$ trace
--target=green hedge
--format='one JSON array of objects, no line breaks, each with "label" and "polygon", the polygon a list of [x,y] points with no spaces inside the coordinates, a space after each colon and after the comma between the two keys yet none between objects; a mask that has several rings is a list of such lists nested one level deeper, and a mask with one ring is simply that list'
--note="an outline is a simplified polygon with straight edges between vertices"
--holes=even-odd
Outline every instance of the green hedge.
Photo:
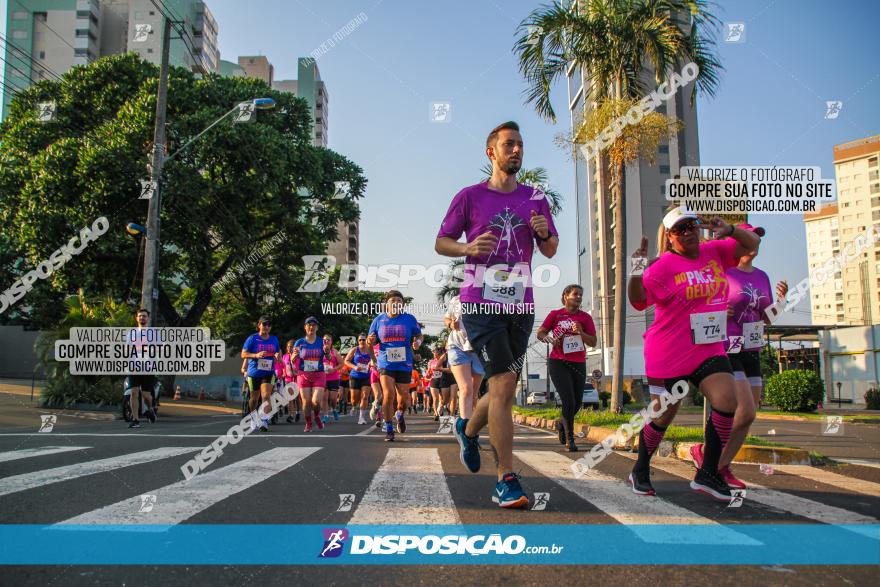
[{"label": "green hedge", "polygon": [[824,396],[824,384],[814,371],[804,370],[788,370],[771,376],[767,383],[766,394],[767,403],[773,405],[786,412],[814,412]]},{"label": "green hedge", "polygon": [[866,409],[876,410],[880,409],[880,389],[875,388],[871,388],[865,392],[864,397],[866,405]]},{"label": "green hedge", "polygon": [[47,380],[46,384],[41,391],[42,405],[49,407],[65,407],[78,403],[104,405],[120,405],[123,395],[122,378],[100,377],[89,377],[64,375],[59,377],[54,377]]}]

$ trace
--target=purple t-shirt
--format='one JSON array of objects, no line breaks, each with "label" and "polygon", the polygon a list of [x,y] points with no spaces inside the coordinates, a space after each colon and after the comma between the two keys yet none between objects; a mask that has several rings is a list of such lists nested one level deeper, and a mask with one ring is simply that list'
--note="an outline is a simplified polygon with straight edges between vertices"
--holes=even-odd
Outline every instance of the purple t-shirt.
[{"label": "purple t-shirt", "polygon": [[497,269],[507,270],[523,284],[523,298],[520,303],[533,304],[533,294],[531,284],[531,262],[537,237],[530,224],[532,210],[546,218],[550,235],[558,236],[550,211],[546,196],[536,188],[521,184],[510,194],[490,190],[485,182],[462,189],[454,198],[442,223],[438,236],[459,239],[464,232],[467,242],[490,230],[499,239],[495,250],[485,257],[466,257],[464,281],[460,290],[460,301],[471,303],[505,303],[509,297],[511,303],[517,303],[519,292],[498,291],[493,300],[485,298],[483,285],[490,289]]},{"label": "purple t-shirt", "polygon": [[[764,309],[773,304],[773,292],[770,280],[764,271],[753,267],[753,272],[746,272],[734,267],[727,270],[726,275],[729,284],[728,297],[728,304],[733,310],[733,316],[728,316],[727,325],[727,336],[743,336],[743,324],[753,322],[763,322]],[[726,341],[725,345],[726,349],[728,345]]]}]

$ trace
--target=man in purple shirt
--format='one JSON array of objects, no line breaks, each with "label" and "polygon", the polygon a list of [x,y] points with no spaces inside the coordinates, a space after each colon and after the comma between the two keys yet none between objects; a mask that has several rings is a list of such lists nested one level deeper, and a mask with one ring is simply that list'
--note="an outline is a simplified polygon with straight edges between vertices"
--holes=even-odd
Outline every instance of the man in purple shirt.
[{"label": "man in purple shirt", "polygon": [[[455,196],[444,219],[436,240],[435,249],[439,254],[451,257],[465,257],[465,279],[460,291],[462,306],[462,321],[472,346],[485,370],[490,391],[479,401],[471,419],[459,419],[456,423],[456,435],[461,447],[460,456],[462,463],[473,473],[480,469],[480,460],[478,439],[480,430],[488,424],[492,431],[491,442],[497,457],[498,482],[492,500],[504,508],[526,508],[530,504],[513,469],[513,426],[511,410],[517,381],[524,360],[534,320],[534,307],[531,283],[531,262],[535,245],[548,258],[555,256],[558,245],[558,234],[553,224],[546,196],[538,189],[517,183],[516,177],[522,165],[523,142],[516,122],[506,122],[493,129],[487,138],[486,153],[492,164],[492,177],[486,182],[465,188]],[[464,233],[466,242],[458,242]]]}]

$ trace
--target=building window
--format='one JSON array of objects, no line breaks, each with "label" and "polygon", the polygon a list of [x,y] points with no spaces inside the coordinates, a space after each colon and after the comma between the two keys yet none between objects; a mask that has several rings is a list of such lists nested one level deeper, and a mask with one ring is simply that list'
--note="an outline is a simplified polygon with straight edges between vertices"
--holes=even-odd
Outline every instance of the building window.
[{"label": "building window", "polygon": [[668,154],[669,152],[669,145],[665,144],[663,144],[658,147],[658,152],[662,154]]},{"label": "building window", "polygon": [[870,171],[869,174],[869,180],[875,180],[880,179],[880,172],[876,171]]},{"label": "building window", "polygon": [[12,36],[15,39],[25,39],[29,36],[28,35],[27,31],[13,31]]},{"label": "building window", "polygon": [[[28,12],[27,12],[18,11],[14,12],[12,16],[13,20],[25,20],[28,18],[29,14]],[[876,161],[875,159],[875,163],[876,165]]]},{"label": "building window", "polygon": [[870,187],[870,192],[871,194],[880,193],[880,184],[872,184]]},{"label": "building window", "polygon": [[155,51],[151,48],[147,48],[147,53],[149,54],[151,54]]},{"label": "building window", "polygon": [[667,176],[670,172],[670,166],[668,165],[659,165],[659,170],[661,174],[667,174]]},{"label": "building window", "polygon": [[869,159],[868,164],[869,167],[877,167],[878,165],[878,158],[876,157],[872,157],[874,158]]},{"label": "building window", "polygon": [[46,56],[46,55],[45,51],[39,51],[38,56],[39,59],[41,60],[45,60]]}]

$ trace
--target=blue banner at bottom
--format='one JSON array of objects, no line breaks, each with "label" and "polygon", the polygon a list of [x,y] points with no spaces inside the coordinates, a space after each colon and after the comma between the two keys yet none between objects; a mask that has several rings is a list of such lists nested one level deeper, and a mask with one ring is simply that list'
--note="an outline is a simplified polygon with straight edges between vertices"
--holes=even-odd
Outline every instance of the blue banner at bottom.
[{"label": "blue banner at bottom", "polygon": [[[862,565],[880,565],[880,525],[757,524],[661,525],[405,525],[324,526],[320,525],[168,525],[0,525],[0,565],[143,565],[143,552],[150,552],[149,564],[173,565],[434,564],[534,564],[553,565],[586,564],[629,565],[633,564]],[[258,549],[247,546],[254,544],[269,545]]]}]

